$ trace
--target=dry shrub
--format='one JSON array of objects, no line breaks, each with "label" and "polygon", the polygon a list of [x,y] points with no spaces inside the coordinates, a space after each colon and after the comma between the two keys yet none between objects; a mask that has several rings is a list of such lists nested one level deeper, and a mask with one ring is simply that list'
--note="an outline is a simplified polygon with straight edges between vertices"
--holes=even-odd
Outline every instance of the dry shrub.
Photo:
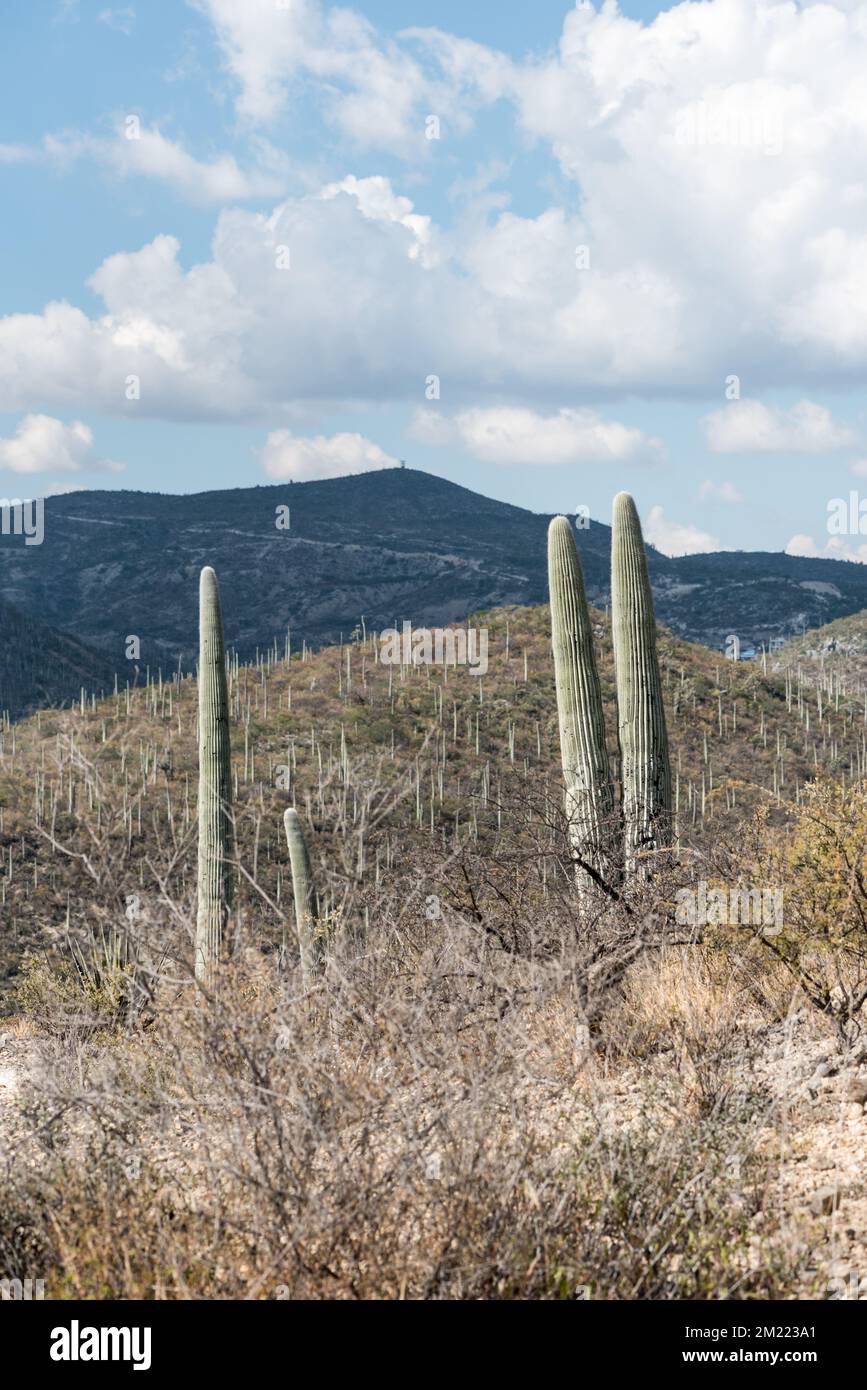
[{"label": "dry shrub", "polygon": [[645,957],[632,968],[624,984],[622,1000],[606,1020],[606,1042],[621,1064],[665,1054],[683,1083],[683,1098],[702,1116],[711,1119],[731,1110],[735,1116],[751,1109],[754,1102],[749,1076],[761,1046],[766,1020],[756,1002],[753,977],[738,954],[697,944],[669,947],[661,953]]},{"label": "dry shrub", "polygon": [[[411,861],[367,907],[367,931],[345,929],[333,939],[326,972],[305,992],[297,966],[248,945],[225,970],[211,998],[176,974],[153,981],[149,1021],[114,1034],[49,1036],[28,1108],[39,1151],[13,1184],[30,1223],[27,1238],[49,1252],[49,1294],[84,1298],[582,1298],[778,1297],[797,1277],[786,1251],[766,1248],[757,1259],[750,1223],[763,1198],[762,1165],[741,1109],[693,1104],[695,1081],[670,1068],[638,1103],[611,1120],[590,1057],[576,1058],[576,1023],[596,1037],[610,1014],[646,992],[645,1047],[668,1031],[687,1055],[699,1036],[700,995],[722,988],[709,963],[697,972],[693,1002],[665,1023],[641,981],[646,921],[623,906],[579,920],[569,884],[547,886],[507,861],[466,855],[439,864]],[[714,1035],[699,1085],[712,1093],[714,1068],[728,1065]],[[440,901],[440,917],[430,920],[424,906],[433,893]]]},{"label": "dry shrub", "polygon": [[755,883],[782,890],[783,908],[780,929],[756,933],[756,944],[777,963],[812,1006],[834,1021],[843,1039],[850,1042],[862,1030],[867,999],[867,791],[861,784],[848,787],[823,779],[804,787],[799,803],[780,825],[767,808],[758,816],[754,834],[728,856],[728,877],[748,876]]}]

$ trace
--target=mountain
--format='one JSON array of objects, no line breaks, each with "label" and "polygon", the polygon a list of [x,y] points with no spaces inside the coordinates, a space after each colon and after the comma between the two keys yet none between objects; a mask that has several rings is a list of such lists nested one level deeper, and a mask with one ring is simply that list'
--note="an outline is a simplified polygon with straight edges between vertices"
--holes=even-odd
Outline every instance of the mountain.
[{"label": "mountain", "polygon": [[[197,643],[197,577],[202,564],[213,564],[221,580],[227,637],[244,660],[277,640],[282,653],[287,628],[291,629],[293,650],[304,641],[317,647],[349,634],[363,616],[368,630],[409,619],[420,626],[442,623],[499,605],[543,603],[547,598],[546,531],[550,517],[493,500],[421,471],[399,468],[332,480],[215,491],[183,496],[116,491],[79,492],[46,500],[44,544],[24,547],[20,537],[0,536],[0,599],[100,651],[111,669],[126,670],[128,637],[140,638],[140,666],[192,669]],[[680,636],[718,648],[735,632],[745,649],[867,608],[867,565],[770,553],[725,552],[672,559],[648,548],[659,619]],[[593,520],[577,534],[590,599],[603,607],[608,600],[610,528]],[[279,508],[288,508],[287,529],[277,528]]]},{"label": "mountain", "polygon": [[68,634],[27,617],[7,603],[0,601],[0,713],[15,718],[41,707],[62,705],[78,699],[82,688],[89,692],[108,692],[113,688],[114,667],[105,655]]}]

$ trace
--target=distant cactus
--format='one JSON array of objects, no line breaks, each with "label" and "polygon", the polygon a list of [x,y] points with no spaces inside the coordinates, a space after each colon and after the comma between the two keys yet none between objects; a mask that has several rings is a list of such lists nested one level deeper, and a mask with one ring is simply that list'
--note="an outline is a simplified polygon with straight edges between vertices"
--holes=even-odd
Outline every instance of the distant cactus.
[{"label": "distant cactus", "polygon": [[233,829],[232,822],[229,711],[223,628],[218,581],[213,569],[205,566],[200,575],[200,639],[198,677],[199,716],[198,888],[195,975],[204,984],[212,983],[216,966],[223,956],[225,931],[233,894],[232,857]]},{"label": "distant cactus", "polygon": [[614,499],[612,543],[612,627],[616,676],[623,812],[625,827],[625,862],[628,871],[634,871],[640,856],[671,843],[672,784],[661,680],[656,645],[656,630],[652,594],[641,527],[634,501],[628,493],[621,493]]},{"label": "distant cactus", "polygon": [[[561,516],[551,522],[548,534],[548,555],[552,640],[559,720],[561,753],[570,826],[570,839],[576,859],[607,879],[611,866],[611,837],[614,831],[615,797],[606,743],[602,698],[594,653],[593,636],[578,553],[570,521]],[[594,876],[578,869],[579,883],[588,885]]]},{"label": "distant cactus", "polygon": [[284,814],[284,823],[292,875],[296,926],[303,974],[305,979],[314,973],[319,966],[320,952],[316,931],[320,911],[308,851],[300,819],[295,808],[288,808]]}]

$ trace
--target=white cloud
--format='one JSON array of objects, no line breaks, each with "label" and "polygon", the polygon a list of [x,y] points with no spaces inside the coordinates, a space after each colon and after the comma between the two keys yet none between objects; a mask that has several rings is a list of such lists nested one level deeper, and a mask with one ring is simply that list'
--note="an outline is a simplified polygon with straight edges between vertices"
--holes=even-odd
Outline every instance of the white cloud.
[{"label": "white cloud", "polygon": [[641,355],[645,382],[705,387],[723,379],[733,361],[749,381],[767,381],[770,364],[806,381],[834,369],[850,376],[867,365],[867,238],[863,230],[867,185],[858,172],[867,158],[867,109],[862,95],[867,43],[863,3],[851,0],[796,6],[769,0],[727,0],[676,4],[644,25],[620,13],[613,4],[577,6],[567,12],[558,49],[517,62],[497,50],[433,29],[408,29],[395,40],[383,39],[357,12],[304,0],[283,7],[266,1],[196,0],[213,24],[227,67],[238,87],[238,111],[252,121],[271,121],[302,82],[311,83],[335,124],[366,147],[420,153],[424,112],[438,112],[460,133],[478,108],[502,101],[510,104],[521,133],[551,149],[567,177],[580,183],[584,224],[580,241],[590,246],[594,270],[576,285],[573,266],[562,265],[556,327],[615,326],[640,313],[639,331],[619,334],[625,354],[648,325],[657,356]]},{"label": "white cloud", "polygon": [[46,498],[54,496],[63,496],[72,494],[79,491],[84,491],[88,490],[84,484],[80,483],[68,483],[56,481],[51,481],[45,484],[40,484],[39,489],[39,496]]},{"label": "white cloud", "polygon": [[268,163],[245,171],[232,156],[224,153],[210,160],[199,160],[156,128],[149,128],[139,122],[137,117],[129,117],[130,125],[122,124],[110,140],[76,132],[44,137],[41,151],[32,151],[33,157],[43,155],[65,169],[78,159],[88,158],[106,166],[122,177],[137,176],[161,180],[187,201],[202,204],[223,204],[255,198],[278,197],[286,185],[286,162],[263,141],[258,148]]},{"label": "white cloud", "polygon": [[[426,377],[439,367],[447,373],[451,396],[475,393],[496,366],[501,391],[520,393],[520,376],[549,375],[541,353],[510,363],[492,334],[484,299],[451,264],[432,266],[404,212],[399,220],[362,213],[357,195],[292,199],[268,217],[238,208],[224,212],[217,223],[211,260],[184,271],[179,263],[179,242],[161,235],[139,251],[110,256],[89,281],[104,302],[105,313],[92,319],[68,303],[50,303],[42,314],[15,314],[0,320],[0,409],[27,409],[32,399],[66,408],[95,408],[102,412],[181,418],[294,417],[298,402],[423,399]],[[123,392],[128,375],[140,377],[141,397],[131,406]],[[556,368],[565,387],[574,388],[573,368],[566,359]],[[526,347],[531,337],[526,324],[521,336]]]},{"label": "white cloud", "polygon": [[29,146],[6,144],[0,143],[0,164],[9,164],[31,162],[41,157],[41,151],[37,148]]},{"label": "white cloud", "polygon": [[136,12],[133,6],[125,6],[114,8],[106,8],[99,12],[96,19],[128,37],[133,33],[136,21]]},{"label": "white cloud", "polygon": [[768,406],[756,400],[742,400],[733,402],[705,417],[702,422],[708,445],[715,452],[726,453],[781,452],[820,453],[851,446],[856,438],[851,428],[835,421],[828,408],[804,399],[787,410]]},{"label": "white cloud", "polygon": [[301,402],[422,401],[428,375],[440,374],[450,407],[491,398],[519,402],[576,396],[577,382],[586,400],[645,380],[656,370],[666,345],[654,332],[654,316],[627,277],[612,293],[618,308],[613,319],[593,289],[582,310],[562,281],[574,282],[571,253],[580,229],[557,210],[532,220],[508,216],[475,230],[463,246],[443,242],[436,228],[416,216],[409,199],[387,200],[388,180],[357,180],[354,191],[290,199],[266,216],[238,208],[224,211],[217,222],[210,261],[182,271],[177,240],[161,235],[138,252],[111,255],[89,281],[105,301],[106,313],[94,319],[68,304],[49,304],[43,313],[0,318],[0,409],[29,408],[31,402],[128,413],[122,384],[129,373],[141,376],[142,388],[135,415],[213,419],[288,414]]},{"label": "white cloud", "polygon": [[142,175],[159,179],[171,185],[180,193],[200,202],[224,203],[251,198],[272,197],[279,194],[286,181],[268,170],[243,171],[232,156],[224,154],[209,161],[197,160],[179,144],[162,135],[158,129],[142,128],[137,139],[118,138],[104,149],[104,156],[119,173]]},{"label": "white cloud", "polygon": [[118,471],[122,466],[98,458],[94,453],[92,431],[87,425],[77,420],[68,424],[47,415],[30,414],[19,423],[14,437],[0,439],[0,469],[6,469],[16,473],[29,474],[50,471],[70,472],[111,470]]},{"label": "white cloud", "polygon": [[398,466],[400,461],[386,454],[378,445],[358,433],[342,433],[331,436],[304,437],[293,435],[286,429],[270,433],[261,452],[262,467],[268,476],[278,480],[306,481],[351,475]]},{"label": "white cloud", "polygon": [[395,194],[389,180],[382,176],[373,176],[359,179],[351,174],[339,182],[326,185],[321,191],[321,198],[330,199],[344,192],[355,198],[360,211],[365,218],[396,223],[410,231],[414,240],[408,252],[411,259],[420,258],[427,267],[436,263],[430,249],[432,222],[430,217],[418,215],[413,212],[413,203],[409,198]]},{"label": "white cloud", "polygon": [[498,464],[537,464],[541,465],[627,463],[658,461],[663,452],[661,442],[647,436],[639,429],[602,418],[590,409],[563,409],[546,417],[527,408],[498,406],[469,409],[450,418],[433,409],[418,410],[410,430],[420,442],[436,445],[456,445],[475,458]]},{"label": "white cloud", "polygon": [[[293,197],[264,217],[239,208],[220,215],[209,260],[188,270],[145,250],[110,258],[92,282],[112,281],[112,304],[94,319],[65,303],[0,321],[0,407],[127,410],[119,384],[130,371],[143,377],[137,413],[188,418],[284,418],[301,402],[421,401],[426,376],[439,373],[448,411],[505,400],[542,411],[564,400],[584,405],[634,394],[707,395],[735,369],[754,393],[793,382],[801,392],[861,380],[867,370],[867,182],[858,171],[867,166],[867,25],[863,3],[781,4],[771,0],[723,0],[675,5],[644,25],[608,6],[569,9],[558,49],[517,62],[492,49],[429,29],[384,39],[354,11],[297,0],[283,9],[270,0],[197,0],[213,26],[245,122],[270,122],[292,101],[309,101],[355,143],[412,157],[414,170],[431,153],[459,162],[458,134],[477,109],[500,101],[512,109],[520,136],[550,150],[579,189],[528,217],[491,205],[444,231],[384,177],[329,177],[325,196]],[[268,156],[245,169],[231,156],[197,159],[157,129],[138,142],[103,141],[97,154],[114,168],[162,179],[191,199],[232,203],[279,186],[286,172]],[[738,448],[836,449],[848,433],[818,407],[811,418],[741,420]],[[422,124],[430,111],[444,120],[444,142],[426,142]],[[291,246],[292,272],[275,275],[277,246]],[[74,139],[58,139],[58,158],[74,157]],[[576,264],[576,247],[589,248],[589,269]]]},{"label": "white cloud", "polygon": [[718,484],[710,480],[703,480],[699,490],[699,498],[703,501],[719,501],[731,504],[736,504],[744,501],[743,496],[733,483],[726,481]]},{"label": "white cloud", "polygon": [[859,563],[867,563],[867,543],[853,547],[840,536],[832,536],[828,538],[823,547],[819,546],[811,535],[799,533],[792,537],[785,547],[785,554],[804,557],[847,560]]},{"label": "white cloud", "polygon": [[666,517],[662,506],[656,505],[651,508],[643,528],[645,538],[655,547],[663,553],[670,556],[678,556],[717,551],[724,549],[717,537],[705,532],[690,524],[681,524]]},{"label": "white cloud", "polygon": [[237,110],[244,119],[257,123],[270,123],[283,112],[290,92],[304,79],[315,84],[327,115],[340,132],[361,147],[385,149],[397,153],[420,152],[424,142],[424,109],[444,111],[447,107],[445,96],[436,101],[442,85],[425,73],[406,48],[393,40],[381,39],[365,17],[348,8],[320,6],[315,0],[291,0],[291,4],[279,5],[272,0],[253,0],[241,5],[235,0],[192,0],[213,22],[226,67],[239,87]]}]

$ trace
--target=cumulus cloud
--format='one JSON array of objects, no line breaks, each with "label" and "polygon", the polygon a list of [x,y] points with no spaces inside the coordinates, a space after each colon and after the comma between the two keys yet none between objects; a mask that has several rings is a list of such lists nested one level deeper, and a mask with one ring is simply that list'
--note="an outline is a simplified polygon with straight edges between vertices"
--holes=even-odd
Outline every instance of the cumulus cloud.
[{"label": "cumulus cloud", "polygon": [[[212,259],[184,271],[177,239],[160,235],[139,251],[110,256],[88,282],[104,301],[105,313],[93,319],[68,303],[51,303],[42,314],[16,314],[0,320],[0,409],[26,408],[34,397],[47,403],[81,403],[110,412],[211,419],[286,414],[301,402],[420,399],[427,377],[438,369],[453,400],[490,393],[493,379],[499,396],[525,397],[556,383],[573,397],[592,332],[568,345],[526,312],[528,295],[512,294],[498,306],[495,289],[480,287],[454,262],[432,263],[412,214],[366,200],[363,212],[357,190],[288,200],[269,217],[237,208],[221,213],[213,242]],[[140,397],[131,408],[123,393],[129,374],[141,378]],[[600,375],[607,376],[611,356],[600,343]],[[536,250],[541,270],[548,252],[542,244]]]},{"label": "cumulus cloud", "polygon": [[722,379],[732,360],[752,380],[766,379],[774,361],[804,378],[827,370],[829,354],[839,374],[852,378],[867,357],[867,235],[862,231],[867,190],[854,173],[867,154],[862,78],[867,56],[867,28],[858,2],[789,6],[770,0],[714,0],[706,5],[677,4],[643,25],[610,6],[576,6],[566,13],[558,50],[516,61],[486,46],[434,29],[413,28],[388,41],[356,13],[307,0],[238,6],[234,0],[197,0],[210,20],[238,91],[238,111],[253,122],[274,119],[301,77],[314,85],[338,126],[371,148],[418,150],[423,111],[441,111],[461,130],[477,108],[506,101],[522,133],[550,149],[566,176],[580,183],[584,229],[594,271],[562,298],[554,321],[614,319],[630,302],[652,323],[651,340],[658,345],[655,381],[678,379],[684,389]]},{"label": "cumulus cloud", "polygon": [[332,436],[303,437],[291,434],[288,430],[279,430],[269,434],[261,453],[261,463],[266,474],[275,480],[307,481],[345,476],[398,466],[400,461],[388,455],[377,445],[358,433],[339,433]]},{"label": "cumulus cloud", "polygon": [[656,505],[650,509],[643,529],[645,537],[650,543],[667,556],[678,556],[717,551],[724,549],[718,538],[690,524],[679,523],[666,517],[662,506]]},{"label": "cumulus cloud", "polygon": [[321,191],[321,197],[331,199],[344,192],[355,198],[361,214],[367,219],[396,223],[409,230],[414,240],[408,252],[411,259],[421,258],[424,265],[436,264],[430,248],[432,229],[432,218],[414,213],[412,200],[395,194],[389,180],[382,176],[373,176],[359,179],[351,174],[341,181],[327,185]]},{"label": "cumulus cloud", "polygon": [[853,545],[840,536],[830,536],[821,547],[811,535],[800,533],[793,536],[785,547],[785,554],[804,557],[846,560],[859,563],[867,563],[867,544]]},{"label": "cumulus cloud", "polygon": [[498,464],[578,464],[633,463],[659,460],[664,452],[660,441],[647,436],[639,429],[601,418],[596,412],[588,409],[564,409],[546,416],[525,408],[500,406],[469,409],[449,418],[432,409],[418,410],[410,430],[420,442],[436,445],[456,445],[475,458]]},{"label": "cumulus cloud", "polygon": [[20,422],[13,437],[0,439],[0,468],[24,475],[49,471],[69,472],[110,470],[119,471],[123,466],[99,458],[95,455],[93,433],[87,425],[77,420],[68,424],[47,415],[29,414]]},{"label": "cumulus cloud", "polygon": [[237,109],[242,118],[255,123],[270,123],[284,111],[291,88],[304,79],[316,85],[327,115],[340,132],[361,147],[382,149],[405,154],[423,143],[423,109],[426,101],[431,110],[446,110],[446,98],[436,103],[443,84],[432,74],[425,72],[404,44],[380,37],[369,20],[350,8],[321,6],[314,0],[294,0],[285,6],[257,0],[239,6],[236,0],[192,0],[212,21],[225,65],[238,88]]},{"label": "cumulus cloud", "polygon": [[[862,5],[842,1],[798,7],[761,0],[723,0],[674,6],[642,25],[610,5],[569,9],[558,48],[521,61],[439,31],[416,29],[387,40],[353,10],[298,0],[284,8],[266,0],[196,0],[210,20],[245,123],[266,123],[306,96],[358,144],[419,160],[437,144],[423,139],[425,113],[440,112],[450,140],[484,106],[511,111],[520,134],[554,155],[575,193],[527,216],[494,206],[446,231],[383,176],[333,178],[323,193],[283,201],[267,216],[236,208],[218,218],[210,260],[182,272],[172,238],[157,236],[151,246],[174,245],[172,259],[143,250],[109,258],[93,281],[112,280],[112,303],[94,318],[67,304],[0,320],[0,406],[126,410],[121,384],[127,372],[142,375],[138,413],[187,418],[273,417],[301,402],[417,401],[429,373],[439,374],[450,411],[505,399],[538,410],[566,400],[587,405],[636,393],[693,396],[719,389],[734,368],[755,392],[787,383],[852,385],[867,373],[867,186],[856,174],[867,159],[863,88],[867,41]],[[164,179],[192,199],[236,202],[280,183],[281,169],[267,158],[245,170],[229,155],[197,160],[157,129],[100,155],[135,173]],[[841,428],[825,417],[746,420],[740,402],[750,448],[838,448]],[[279,246],[291,249],[291,272],[274,272]]]},{"label": "cumulus cloud", "polygon": [[56,496],[64,496],[72,494],[79,491],[87,491],[88,489],[83,483],[69,483],[57,481],[50,481],[47,483],[39,485],[39,495],[45,498]]},{"label": "cumulus cloud", "polygon": [[744,501],[743,496],[733,483],[726,481],[718,484],[710,480],[703,480],[699,490],[699,498],[703,501],[719,501],[731,504],[736,504]]},{"label": "cumulus cloud", "polygon": [[808,400],[802,400],[788,410],[768,406],[756,400],[743,400],[733,402],[705,417],[702,422],[708,446],[715,452],[725,453],[780,452],[821,453],[851,446],[856,437],[850,428],[836,421],[827,408]]}]

